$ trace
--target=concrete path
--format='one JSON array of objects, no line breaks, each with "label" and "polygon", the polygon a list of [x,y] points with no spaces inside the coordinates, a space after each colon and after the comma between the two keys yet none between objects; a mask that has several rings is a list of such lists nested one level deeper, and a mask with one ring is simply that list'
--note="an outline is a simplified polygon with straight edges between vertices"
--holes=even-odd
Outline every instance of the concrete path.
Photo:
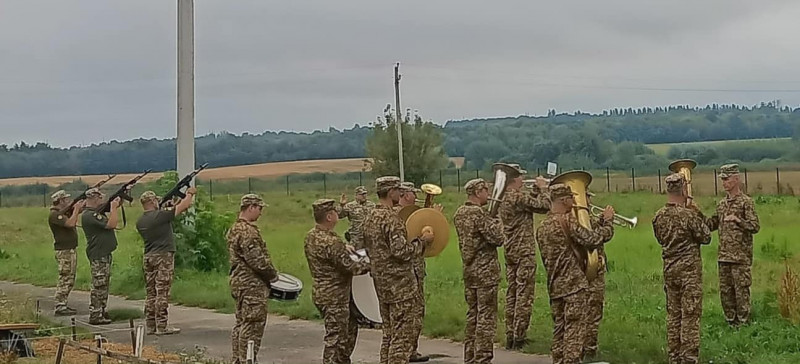
[{"label": "concrete path", "polygon": [[[218,359],[230,360],[230,331],[235,321],[233,315],[219,313],[206,309],[178,306],[170,306],[170,324],[180,328],[182,332],[178,335],[158,337],[154,336],[146,336],[146,344],[161,348],[165,351],[176,352],[185,351],[191,353],[195,351],[196,346],[205,348],[207,356]],[[280,316],[269,316],[258,359],[262,363],[321,363],[323,327],[320,323],[302,320],[293,320]],[[0,290],[10,295],[19,295],[40,300],[41,314],[50,317],[56,321],[69,325],[70,317],[52,318],[54,289],[37,287],[31,285],[0,281]],[[447,340],[422,338],[420,344],[420,352],[431,355],[432,359],[429,363],[463,363],[463,346],[459,343]],[[353,358],[354,363],[377,363],[381,339],[381,331],[361,329]],[[548,356],[522,354],[495,348],[494,364],[524,363],[529,364],[546,364],[551,362]],[[77,320],[88,322],[89,292],[75,291],[70,295],[70,306],[78,310]],[[109,302],[109,309],[143,309],[143,301],[129,300],[111,295]],[[111,340],[123,343],[130,342],[130,334],[126,332],[116,332],[107,334]],[[103,326],[102,329],[127,328],[128,322]]]}]

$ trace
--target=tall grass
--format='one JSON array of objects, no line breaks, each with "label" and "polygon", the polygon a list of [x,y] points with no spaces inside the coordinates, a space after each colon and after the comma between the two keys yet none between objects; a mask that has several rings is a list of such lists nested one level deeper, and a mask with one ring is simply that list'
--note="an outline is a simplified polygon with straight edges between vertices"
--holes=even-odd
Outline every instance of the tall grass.
[{"label": "tall grass", "polygon": [[[717,240],[703,250],[704,278],[704,302],[701,356],[704,362],[727,363],[790,363],[800,356],[800,329],[781,317],[777,297],[778,285],[785,263],[798,268],[800,244],[795,237],[800,230],[796,223],[800,202],[793,197],[770,197],[757,199],[757,209],[761,217],[762,231],[756,236],[753,275],[753,307],[752,324],[737,330],[730,329],[724,320],[719,302],[716,260]],[[600,329],[600,358],[608,361],[631,363],[666,363],[665,298],[662,283],[662,266],[659,247],[653,237],[650,221],[654,213],[663,203],[663,197],[648,193],[625,193],[621,194],[601,194],[594,199],[596,204],[612,203],[621,214],[640,217],[640,226],[633,230],[617,228],[615,237],[607,246],[609,261],[605,317]],[[321,191],[297,193],[287,196],[285,192],[272,190],[262,194],[269,205],[259,223],[276,267],[301,279],[306,285],[298,303],[270,302],[270,311],[294,318],[318,319],[319,315],[310,299],[310,277],[302,249],[304,235],[313,226],[310,203],[323,195]],[[55,284],[56,270],[50,234],[45,223],[47,211],[42,208],[0,209],[0,249],[4,249],[9,257],[0,261],[0,278],[51,286]],[[466,308],[464,300],[460,258],[455,234],[452,230],[450,244],[440,256],[428,259],[427,304],[424,333],[429,336],[462,340]],[[233,308],[225,272],[204,272],[178,270],[171,302],[232,312]],[[135,298],[144,298],[141,262],[142,242],[131,226],[118,233],[120,244],[114,257],[111,292]],[[528,335],[532,342],[524,349],[529,352],[545,354],[549,352],[552,328],[543,267],[539,265],[532,323]],[[446,215],[451,216],[464,197],[449,187],[436,201],[444,203]],[[77,286],[81,289],[89,289],[88,264],[83,254],[85,245],[81,238]],[[237,196],[215,198],[218,212],[236,211]],[[715,204],[714,197],[702,197],[697,200],[705,212],[711,212]],[[496,337],[502,342],[504,327],[502,314]],[[137,207],[130,211],[134,221],[140,213]],[[347,226],[344,220],[337,228],[341,233]]]}]

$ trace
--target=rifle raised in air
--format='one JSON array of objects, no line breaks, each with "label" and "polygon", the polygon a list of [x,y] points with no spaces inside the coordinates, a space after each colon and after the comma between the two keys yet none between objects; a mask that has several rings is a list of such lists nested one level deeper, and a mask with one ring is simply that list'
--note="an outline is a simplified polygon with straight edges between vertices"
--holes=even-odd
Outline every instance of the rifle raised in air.
[{"label": "rifle raised in air", "polygon": [[[72,201],[70,204],[59,212],[61,214],[71,215],[75,204],[80,201],[87,199],[86,192],[85,191],[74,199]],[[107,175],[107,178],[100,181],[88,188],[99,188],[101,187],[114,178],[117,174]]]},{"label": "rifle raised in air", "polygon": [[172,200],[176,197],[178,197],[182,199],[187,197],[181,189],[190,187],[193,179],[203,170],[208,167],[208,163],[205,163],[195,170],[189,174],[185,176],[168,192],[163,196],[159,204],[159,207],[163,207]]}]

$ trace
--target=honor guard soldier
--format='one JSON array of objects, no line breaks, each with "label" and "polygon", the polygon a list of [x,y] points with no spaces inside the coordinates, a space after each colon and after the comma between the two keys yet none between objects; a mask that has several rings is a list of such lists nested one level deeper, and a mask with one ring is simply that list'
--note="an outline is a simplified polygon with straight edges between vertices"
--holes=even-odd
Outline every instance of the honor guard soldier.
[{"label": "honor guard soldier", "polygon": [[[417,284],[419,288],[419,295],[420,299],[417,311],[420,315],[419,322],[424,321],[425,309],[425,299],[424,282],[426,275],[426,269],[424,251],[420,251],[420,254],[415,257],[414,271],[417,279]],[[410,182],[402,182],[400,188],[401,196],[398,205],[394,207],[396,211],[407,206],[415,205],[417,200],[417,194],[422,192],[420,189],[416,188],[414,183]],[[418,345],[422,330],[422,325],[419,325],[419,329],[413,342],[412,354],[409,361],[412,362],[428,362],[429,356],[418,353]]]},{"label": "honor guard soldier", "polygon": [[467,312],[464,345],[464,364],[491,363],[493,356],[493,343],[497,325],[497,310],[498,288],[500,280],[500,269],[497,250],[503,243],[505,239],[499,219],[492,219],[482,206],[487,204],[490,194],[488,184],[481,178],[468,181],[465,186],[467,200],[455,213],[454,222],[459,241],[459,246],[463,264],[463,274]]},{"label": "honor guard soldier", "polygon": [[75,315],[78,311],[67,306],[68,297],[74,286],[77,266],[77,257],[76,250],[78,243],[77,222],[85,201],[79,201],[74,204],[71,210],[67,211],[71,202],[70,195],[63,190],[60,190],[51,195],[52,205],[48,219],[48,224],[53,235],[54,240],[55,258],[57,262],[59,276],[55,294],[55,316]]},{"label": "honor guard soldier", "polygon": [[340,218],[348,218],[350,223],[349,227],[345,234],[346,239],[357,249],[364,249],[363,238],[363,232],[362,227],[364,219],[371,209],[375,207],[375,204],[367,199],[367,189],[363,186],[359,186],[355,188],[355,201],[347,203],[347,196],[343,193],[340,200],[340,207],[338,212]]},{"label": "honor guard soldier", "polygon": [[346,245],[334,230],[338,220],[335,203],[333,199],[319,199],[312,204],[315,227],[308,232],[305,239],[304,250],[313,281],[312,301],[323,316],[325,331],[322,364],[350,363],[358,334],[357,310],[351,299],[352,276],[368,273],[370,265],[362,260],[353,260],[350,255],[356,252],[352,246]]},{"label": "honor guard soldier", "polygon": [[90,312],[89,323],[93,325],[103,325],[111,323],[106,310],[107,306],[113,252],[117,247],[117,241],[115,231],[118,224],[118,208],[120,204],[119,197],[110,202],[110,210],[107,216],[99,209],[103,203],[104,195],[98,188],[91,188],[85,192],[86,198],[86,204],[81,217],[81,224],[87,240],[87,256],[90,262],[92,285],[90,295]]},{"label": "honor guard soldier", "polygon": [[245,364],[248,340],[253,340],[255,344],[253,353],[255,362],[257,358],[267,319],[270,283],[277,281],[278,273],[272,263],[265,243],[261,235],[256,223],[266,205],[260,196],[253,194],[246,194],[241,199],[239,217],[227,234],[227,238],[230,266],[230,284],[232,296],[236,302],[236,323],[232,330],[231,336],[232,346],[232,358],[234,364]]},{"label": "honor guard soldier", "polygon": [[682,175],[675,173],[665,178],[668,197],[668,203],[659,210],[653,220],[653,232],[662,249],[664,289],[666,294],[667,324],[668,358],[670,364],[698,363],[700,334],[700,322],[702,311],[702,264],[700,246],[710,243],[711,234],[696,206],[692,202],[687,208],[687,198],[686,181]]}]

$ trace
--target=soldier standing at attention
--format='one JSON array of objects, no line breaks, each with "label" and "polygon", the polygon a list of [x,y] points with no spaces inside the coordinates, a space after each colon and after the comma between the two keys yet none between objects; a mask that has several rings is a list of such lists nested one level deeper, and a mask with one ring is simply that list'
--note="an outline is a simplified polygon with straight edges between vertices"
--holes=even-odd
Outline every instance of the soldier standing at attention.
[{"label": "soldier standing at attention", "polygon": [[465,186],[467,200],[454,214],[454,223],[458,237],[463,265],[463,275],[466,301],[468,306],[464,344],[464,364],[492,363],[493,355],[493,344],[497,323],[497,304],[500,273],[497,250],[505,240],[500,219],[492,219],[482,206],[486,204],[490,195],[489,187],[483,179],[478,178],[468,181]]},{"label": "soldier standing at attention", "polygon": [[[418,353],[418,345],[422,330],[422,323],[424,319],[425,311],[425,301],[424,280],[426,276],[426,270],[424,250],[421,250],[419,254],[415,257],[414,270],[417,280],[420,301],[417,303],[418,307],[417,311],[420,315],[419,320],[420,324],[416,333],[416,337],[413,341],[412,353],[409,362],[426,362],[430,360],[429,356]],[[401,196],[398,204],[395,208],[396,212],[406,206],[414,205],[417,200],[417,194],[422,191],[417,189],[414,183],[410,182],[402,182],[400,188]],[[441,205],[437,208],[441,211]]]},{"label": "soldier standing at attention", "polygon": [[65,211],[71,203],[70,196],[64,190],[60,190],[51,195],[52,206],[49,213],[48,223],[54,238],[55,257],[58,264],[59,279],[56,287],[55,300],[55,316],[75,315],[78,311],[67,306],[68,297],[74,286],[77,266],[77,259],[76,250],[78,243],[77,222],[85,201],[79,201],[75,203],[71,211]]},{"label": "soldier standing at attention", "polygon": [[85,207],[81,217],[81,224],[87,240],[87,256],[90,262],[92,286],[91,291],[89,323],[93,325],[103,325],[111,323],[106,310],[107,306],[109,285],[112,261],[112,252],[117,248],[117,242],[115,230],[118,224],[118,208],[120,204],[119,196],[110,202],[110,211],[108,216],[98,210],[103,203],[104,195],[98,188],[90,188],[85,194],[87,198]]},{"label": "soldier standing at attention", "polygon": [[505,314],[507,349],[514,349],[521,350],[527,343],[526,336],[530,321],[535,290],[536,262],[536,247],[533,217],[534,213],[544,214],[549,211],[550,203],[547,191],[547,181],[541,177],[536,178],[536,188],[532,191],[523,191],[523,177],[527,172],[517,164],[508,164],[518,173],[508,176],[510,180],[507,185],[505,194],[499,208],[499,215],[503,224],[506,241],[504,245],[505,251],[507,283]]},{"label": "soldier standing at attention", "polygon": [[576,253],[582,250],[595,249],[610,239],[613,233],[612,219],[615,211],[609,205],[605,208],[601,227],[597,230],[588,230],[580,225],[573,211],[574,195],[570,187],[563,184],[550,185],[550,195],[552,199],[552,207],[546,218],[538,229],[536,235],[547,276],[548,291],[550,298],[550,304],[554,323],[551,353],[554,364],[575,364],[581,362],[585,340],[585,316],[587,300],[587,291],[589,284],[583,266],[585,257]]},{"label": "soldier standing at attention", "polygon": [[319,199],[312,204],[315,227],[308,232],[305,239],[304,250],[313,282],[312,300],[322,315],[325,327],[324,346],[322,364],[350,363],[358,334],[357,310],[351,300],[352,276],[368,273],[370,265],[363,260],[355,261],[349,256],[356,251],[352,246],[346,245],[334,230],[338,220],[335,203],[333,199]]},{"label": "soldier standing at attention", "polygon": [[262,209],[266,206],[261,197],[255,194],[246,194],[241,199],[239,217],[227,234],[227,238],[230,267],[230,276],[229,280],[232,296],[236,302],[236,310],[235,314],[236,323],[231,332],[232,350],[232,360],[234,364],[244,364],[246,359],[248,341],[253,340],[255,344],[253,353],[256,360],[263,335],[268,313],[267,306],[270,284],[278,280],[278,273],[273,266],[266,246],[255,223],[262,214]]},{"label": "soldier standing at attention", "polygon": [[188,209],[192,204],[196,190],[193,186],[186,190],[186,197],[173,208],[159,209],[160,198],[152,191],[147,191],[142,194],[140,199],[144,212],[136,224],[137,230],[144,240],[144,268],[146,288],[145,314],[148,334],[165,335],[180,333],[180,328],[167,327],[170,290],[174,275],[174,256],[176,249],[174,233],[172,227],[173,220]]},{"label": "soldier standing at attention", "polygon": [[750,297],[751,275],[753,252],[753,234],[758,233],[760,226],[758,217],[756,213],[753,200],[742,192],[739,177],[739,168],[737,164],[721,165],[719,175],[726,193],[726,198],[720,201],[713,216],[705,221],[711,231],[718,230],[720,243],[718,255],[720,298],[726,321],[732,326],[738,326],[749,322],[750,312]]},{"label": "soldier standing at attention", "polygon": [[665,179],[668,196],[668,203],[658,211],[653,220],[654,235],[662,248],[664,287],[666,295],[668,356],[669,364],[698,363],[700,334],[700,322],[702,311],[702,263],[700,245],[710,244],[711,234],[696,206],[686,207],[687,195],[685,178],[679,174],[672,174]]},{"label": "soldier standing at attention", "polygon": [[340,201],[340,208],[338,212],[340,218],[349,218],[350,225],[345,235],[350,238],[348,240],[355,249],[364,249],[362,224],[366,216],[371,209],[375,207],[375,203],[367,200],[367,189],[363,186],[359,186],[355,188],[355,201],[348,203],[346,195],[342,194]]},{"label": "soldier standing at attention", "polygon": [[[598,348],[598,335],[600,322],[602,321],[604,304],[606,264],[607,260],[603,245],[596,249],[600,260],[597,276],[590,282],[587,290],[588,298],[588,302],[586,322],[586,341],[584,349],[584,357],[591,358],[596,356]],[[601,229],[605,224],[603,217],[597,218],[592,215],[590,217],[593,230]],[[591,205],[591,199],[595,194],[588,191],[586,193],[587,203]],[[606,237],[610,240],[613,236],[613,230],[612,235]]]},{"label": "soldier standing at attention", "polygon": [[421,298],[414,269],[415,257],[421,253],[434,238],[432,229],[425,228],[421,236],[409,242],[406,238],[405,226],[392,207],[400,201],[400,178],[391,176],[377,178],[376,185],[379,203],[368,215],[364,223],[364,232],[365,244],[371,267],[371,274],[373,278],[381,312],[383,335],[380,356],[380,364],[408,364],[413,348],[413,343],[419,323],[418,303]]}]

